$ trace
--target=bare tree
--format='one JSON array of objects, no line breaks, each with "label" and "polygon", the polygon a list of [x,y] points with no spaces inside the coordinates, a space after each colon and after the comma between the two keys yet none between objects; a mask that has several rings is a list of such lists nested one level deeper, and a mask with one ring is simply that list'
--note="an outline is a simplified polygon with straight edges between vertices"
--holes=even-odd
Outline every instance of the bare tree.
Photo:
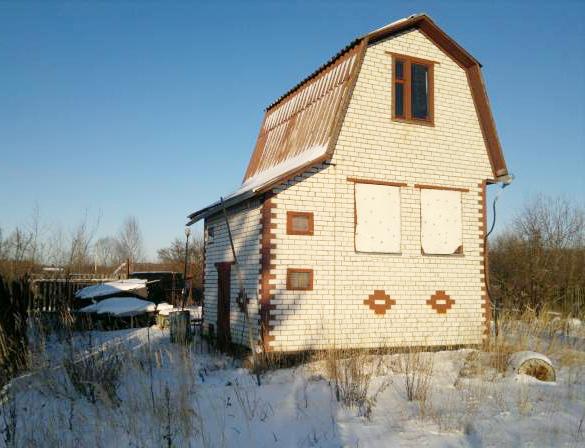
[{"label": "bare tree", "polygon": [[116,253],[119,261],[130,259],[135,262],[142,261],[144,254],[143,243],[141,231],[137,219],[131,215],[124,221],[123,225],[118,234],[116,249]]},{"label": "bare tree", "polygon": [[45,240],[44,258],[43,262],[49,265],[56,266],[63,266],[67,264],[68,258],[65,241],[66,239],[62,228],[60,226],[51,229],[48,233],[48,236]]},{"label": "bare tree", "polygon": [[91,264],[90,251],[92,235],[90,235],[85,221],[82,221],[77,227],[72,230],[70,237],[70,242],[68,264],[71,268],[78,270],[83,267]]},{"label": "bare tree", "polygon": [[29,226],[29,231],[31,238],[30,259],[33,263],[37,263],[41,261],[43,257],[43,248],[41,232],[41,226],[40,209],[37,203],[33,208],[33,209]]},{"label": "bare tree", "polygon": [[566,302],[567,292],[579,288],[585,288],[585,209],[579,204],[560,198],[538,196],[529,201],[515,218],[510,230],[497,238],[490,249],[491,284],[494,292],[505,306],[520,309],[526,306],[538,310],[546,305],[557,309],[561,300]]},{"label": "bare tree", "polygon": [[553,249],[565,249],[583,246],[585,239],[585,209],[581,206],[562,198],[556,198],[540,195],[534,198],[527,203],[520,214],[516,216],[513,226],[516,233],[526,242]]},{"label": "bare tree", "polygon": [[[193,277],[193,285],[196,287],[200,286],[203,269],[203,249],[204,243],[202,235],[194,235],[189,242],[189,257],[190,273]],[[169,246],[162,248],[157,251],[158,257],[161,262],[171,265],[173,270],[182,271],[185,260],[185,239],[175,238]]]},{"label": "bare tree", "polygon": [[7,253],[7,247],[6,242],[4,239],[3,230],[0,226],[0,261],[5,260],[7,256],[6,251]]},{"label": "bare tree", "polygon": [[109,237],[104,237],[97,240],[93,247],[93,251],[95,262],[98,265],[106,267],[110,267],[117,263],[117,258],[116,254],[117,248],[117,242],[115,238],[107,236]]}]

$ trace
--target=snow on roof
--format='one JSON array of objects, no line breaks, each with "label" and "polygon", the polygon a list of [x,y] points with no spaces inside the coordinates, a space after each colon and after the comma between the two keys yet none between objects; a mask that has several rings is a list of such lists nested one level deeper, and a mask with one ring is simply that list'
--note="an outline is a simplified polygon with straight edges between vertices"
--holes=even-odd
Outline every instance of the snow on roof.
[{"label": "snow on roof", "polygon": [[265,185],[269,183],[274,179],[280,177],[288,172],[313,161],[313,160],[325,155],[327,148],[325,145],[315,145],[297,156],[289,158],[274,166],[256,174],[245,181],[238,190],[227,196],[225,199],[240,195],[246,192],[251,191],[255,192],[259,190]]},{"label": "snow on roof", "polygon": [[139,315],[144,313],[156,311],[157,307],[153,302],[132,297],[112,297],[82,308],[77,312],[85,313],[108,314],[118,317],[127,317]]},{"label": "snow on roof", "polygon": [[[259,173],[245,181],[237,190],[223,197],[226,208],[247,198],[252,196],[275,179],[283,176],[292,171],[309,165],[315,160],[326,155],[327,146],[323,145],[317,145],[294,157],[290,158],[266,170]],[[190,220],[189,225],[197,221],[218,211],[221,207],[221,201],[218,201],[205,208],[189,216]]]},{"label": "snow on roof", "polygon": [[146,288],[147,279],[123,279],[125,280],[114,281],[86,287],[79,290],[75,293],[75,297],[81,299],[90,299],[96,297],[106,296],[118,293],[124,291],[128,292],[141,290]]}]

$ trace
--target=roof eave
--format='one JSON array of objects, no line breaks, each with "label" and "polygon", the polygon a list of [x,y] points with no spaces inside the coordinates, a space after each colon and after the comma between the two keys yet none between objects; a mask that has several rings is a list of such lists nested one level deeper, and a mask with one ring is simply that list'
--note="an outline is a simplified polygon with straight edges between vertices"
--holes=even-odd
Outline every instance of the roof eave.
[{"label": "roof eave", "polygon": [[253,198],[262,192],[250,190],[229,198],[223,201],[223,206],[222,208],[222,199],[211,204],[210,205],[188,215],[189,220],[186,225],[189,226],[201,220],[220,212],[224,208],[228,209],[244,201]]}]

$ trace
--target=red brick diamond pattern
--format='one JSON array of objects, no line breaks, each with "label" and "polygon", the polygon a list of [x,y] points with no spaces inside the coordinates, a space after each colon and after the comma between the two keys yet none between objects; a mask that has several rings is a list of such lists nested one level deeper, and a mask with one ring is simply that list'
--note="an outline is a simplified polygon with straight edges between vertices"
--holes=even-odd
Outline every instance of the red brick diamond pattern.
[{"label": "red brick diamond pattern", "polygon": [[369,306],[370,309],[373,310],[376,315],[384,315],[392,306],[396,304],[396,301],[390,298],[390,296],[386,294],[384,290],[374,290],[374,294],[370,295],[368,299],[365,299],[363,303]]},{"label": "red brick diamond pattern", "polygon": [[455,302],[455,300],[451,299],[449,295],[448,295],[442,290],[437,290],[434,295],[430,296],[432,297],[425,302],[432,307],[439,314],[445,314],[452,306]]}]

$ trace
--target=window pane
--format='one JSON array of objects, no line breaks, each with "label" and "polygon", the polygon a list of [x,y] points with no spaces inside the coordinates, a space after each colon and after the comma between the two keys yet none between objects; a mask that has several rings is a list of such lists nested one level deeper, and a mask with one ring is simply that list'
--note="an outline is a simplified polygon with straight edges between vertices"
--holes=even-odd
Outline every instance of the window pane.
[{"label": "window pane", "polygon": [[399,117],[403,117],[404,115],[404,100],[403,102],[404,94],[404,85],[401,83],[396,83],[395,86],[395,116]]},{"label": "window pane", "polygon": [[396,70],[395,77],[397,79],[402,80],[403,78],[404,63],[401,61],[396,61],[395,66],[395,72]]},{"label": "window pane", "polygon": [[303,232],[308,232],[309,230],[309,218],[306,216],[294,216],[292,219],[292,228],[294,231]]},{"label": "window pane", "polygon": [[419,64],[411,63],[411,104],[412,116],[413,118],[424,119],[428,118],[428,92],[429,88],[428,83],[428,67]]},{"label": "window pane", "polygon": [[296,290],[294,289],[302,290],[306,290],[311,288],[310,279],[311,275],[310,272],[306,272],[290,271],[288,274],[288,285],[289,289]]}]

